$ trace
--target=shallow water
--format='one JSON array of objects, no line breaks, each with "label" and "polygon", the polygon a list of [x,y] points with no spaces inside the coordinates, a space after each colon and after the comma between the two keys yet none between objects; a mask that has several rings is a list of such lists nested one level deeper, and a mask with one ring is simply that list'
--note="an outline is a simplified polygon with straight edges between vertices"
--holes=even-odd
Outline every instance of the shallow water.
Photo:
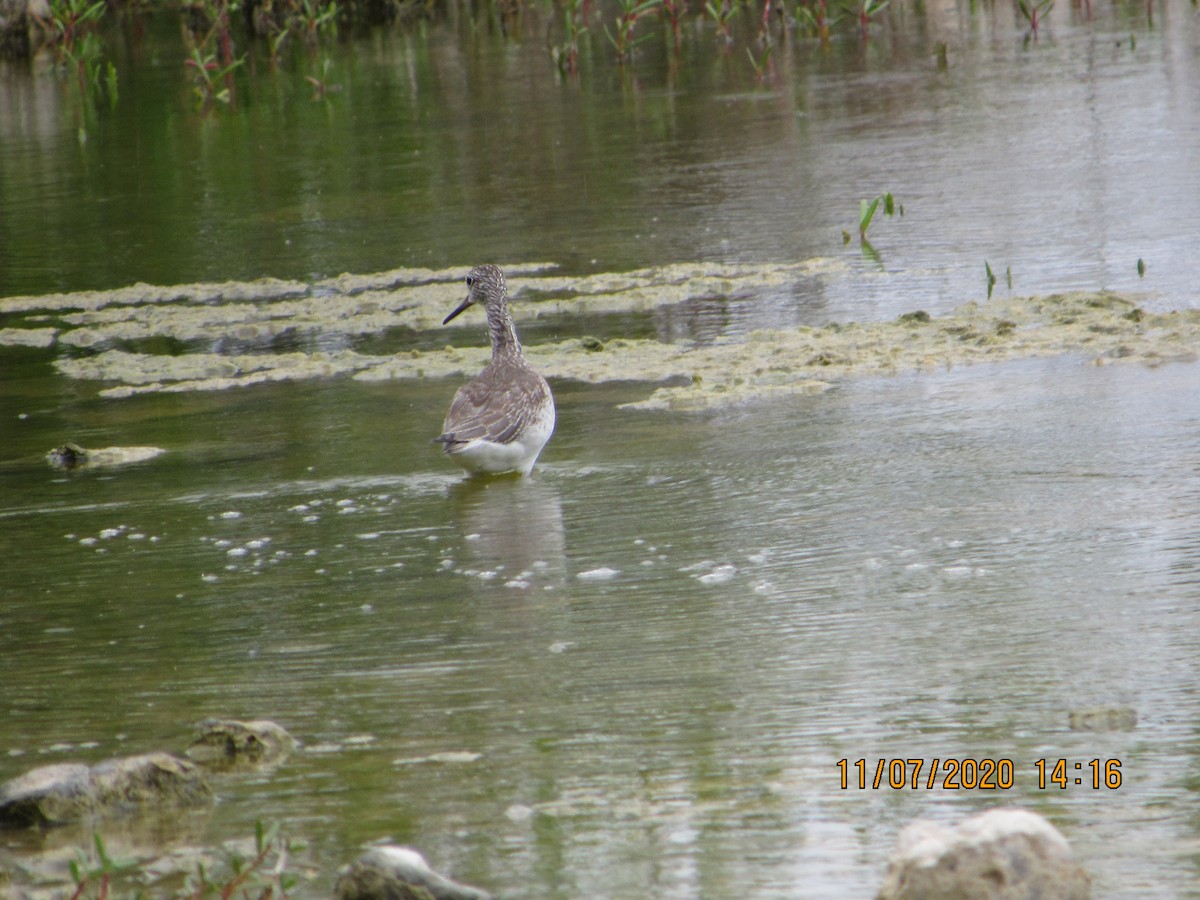
[{"label": "shallow water", "polygon": [[[701,417],[615,411],[623,389],[558,386],[561,426],[534,480],[461,483],[426,442],[452,385],[400,388],[333,382],[105,403],[82,397],[27,418],[3,474],[6,603],[3,608],[6,774],[45,762],[185,746],[191,722],[207,715],[272,716],[307,745],[275,774],[227,783],[201,838],[249,834],[255,816],[278,817],[313,843],[311,856],[328,871],[362,842],[388,835],[422,848],[436,864],[508,897],[749,896],[862,896],[877,887],[895,830],[915,815],[949,819],[998,803],[1026,805],[1052,817],[1095,877],[1099,896],[1161,895],[1194,883],[1194,753],[1200,505],[1193,367],[1097,368],[1074,358],[844,384],[820,396]],[[840,790],[837,759],[984,757],[1013,760],[1016,786],[1005,792]],[[54,473],[36,455],[67,427],[102,446],[131,431],[172,451],[161,459],[120,469]],[[1121,760],[1121,789],[1037,789],[1034,762],[1042,758]],[[1140,718],[1133,732],[1070,732],[1068,711],[1100,705],[1133,706]],[[471,761],[429,759],[455,751],[480,755]]]},{"label": "shallow water", "polygon": [[[115,382],[63,377],[54,360],[93,361],[99,346],[63,341],[52,347],[0,347],[0,781],[40,764],[186,746],[193,722],[210,715],[276,719],[305,745],[276,771],[221,780],[215,809],[147,834],[108,831],[138,854],[250,835],[256,818],[275,819],[310,843],[299,862],[314,872],[299,896],[328,896],[334,869],[382,836],[419,847],[435,867],[508,898],[867,897],[879,886],[897,830],[917,815],[950,822],[991,805],[1022,805],[1047,815],[1068,837],[1102,897],[1197,896],[1196,753],[1200,596],[1200,410],[1196,363],[1095,365],[1091,353],[833,381],[831,390],[693,413],[617,408],[646,399],[653,384],[554,379],[560,426],[533,479],[467,483],[430,445],[459,377],[380,382],[327,378],[221,390],[101,397]],[[602,41],[580,82],[556,83],[540,44],[480,39],[464,57],[456,35],[377,39],[333,51],[345,90],[321,105],[284,77],[241,93],[237,108],[202,118],[178,83],[169,21],[128,53],[150,55],[112,113],[97,111],[81,144],[68,93],[43,80],[4,80],[0,295],[267,276],[302,280],[409,265],[461,268],[483,258],[557,262],[568,276],[690,260],[834,260],[776,291],[528,322],[521,333],[531,347],[577,335],[737,341],[756,328],[889,319],[918,307],[938,314],[983,295],[982,259],[1013,268],[1017,291],[1145,289],[1150,308],[1196,307],[1185,241],[1196,229],[1196,22],[1188,5],[1158,7],[1155,25],[1106,9],[1089,25],[1064,4],[1037,45],[1025,49],[1009,11],[895,17],[871,42],[778,53],[776,81],[759,90],[742,58],[719,56],[702,37],[675,74],[650,44],[633,77],[608,66]],[[322,332],[256,340],[154,337],[112,345],[163,357],[351,349],[383,354],[481,341],[469,330]],[[1016,783],[1007,791],[840,789],[838,759],[1011,759]],[[130,466],[54,471],[42,455],[68,440],[87,447],[158,446],[165,454]],[[888,188],[906,212],[871,229],[883,266],[840,242],[863,194]],[[1036,761],[1121,761],[1119,789],[1038,787]],[[1069,711],[1102,706],[1136,709],[1134,730],[1070,731]],[[41,837],[3,835],[6,849],[87,844],[70,829]],[[936,40],[951,42],[949,72],[932,64]],[[145,143],[144,165],[129,166],[130,136]]]},{"label": "shallow water", "polygon": [[[235,108],[201,112],[190,95],[176,16],[164,13],[116,28],[109,41],[122,86],[118,104],[81,104],[72,84],[10,66],[0,82],[1,295],[262,277],[302,279],[407,266],[467,266],[477,261],[551,260],[574,274],[688,260],[800,260],[841,254],[856,276],[851,280],[818,277],[794,291],[762,297],[755,315],[775,323],[894,315],[915,307],[944,309],[984,295],[986,259],[1006,289],[1006,269],[1019,293],[1102,288],[1152,292],[1166,307],[1195,306],[1189,239],[1200,227],[1200,176],[1193,162],[1200,147],[1196,11],[1181,0],[1146,8],[1094,5],[1093,14],[1059,3],[1035,43],[1026,44],[1016,9],[897,8],[877,24],[869,41],[839,37],[827,51],[801,38],[777,44],[768,81],[758,86],[742,43],[723,55],[703,24],[687,30],[681,64],[654,40],[643,44],[635,68],[618,69],[599,27],[587,39],[580,77],[557,80],[542,37],[553,23],[537,16],[520,43],[467,23],[326,46],[313,55],[296,47],[274,72],[255,47],[238,77]],[[841,230],[856,231],[859,199],[890,190],[904,209],[903,217],[875,219],[870,235],[880,262],[841,242]],[[328,57],[337,92],[314,104],[306,81]],[[938,42],[947,43],[948,69],[936,65]]]}]

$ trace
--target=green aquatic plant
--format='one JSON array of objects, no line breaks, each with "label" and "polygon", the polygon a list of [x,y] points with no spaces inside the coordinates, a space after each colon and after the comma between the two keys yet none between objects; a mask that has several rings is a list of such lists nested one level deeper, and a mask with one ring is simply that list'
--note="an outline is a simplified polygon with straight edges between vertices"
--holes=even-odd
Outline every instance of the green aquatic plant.
[{"label": "green aquatic plant", "polygon": [[706,0],[705,11],[717,27],[718,35],[726,45],[733,44],[732,27],[732,21],[740,7],[731,0]]},{"label": "green aquatic plant", "polygon": [[110,61],[106,63],[105,72],[105,80],[108,96],[111,104],[115,106],[118,96],[118,75],[115,65]]},{"label": "green aquatic plant", "polygon": [[665,19],[670,28],[672,36],[674,54],[679,55],[681,48],[681,30],[682,18],[688,11],[688,0],[662,0],[662,7]]},{"label": "green aquatic plant", "polygon": [[[859,221],[859,235],[860,245],[863,255],[878,265],[882,266],[882,260],[878,252],[867,238],[867,233],[874,218],[882,204],[885,215],[892,216],[897,212],[894,197],[891,192],[886,192],[870,200],[865,199],[860,200]],[[843,231],[843,243],[849,243],[848,233]],[[903,215],[903,206],[899,210]]]},{"label": "green aquatic plant", "polygon": [[[253,851],[249,856],[235,849],[224,849],[215,863],[208,867],[198,862],[195,871],[186,878],[182,892],[171,895],[196,900],[208,898],[255,900],[286,900],[290,891],[299,883],[299,877],[288,871],[289,856],[305,845],[282,837],[277,822],[267,826],[260,820],[255,823]],[[119,896],[139,898],[151,895],[140,890],[128,892],[132,882],[146,882],[149,868],[134,859],[115,859],[110,855],[100,834],[93,833],[93,848],[90,852],[78,851],[68,866],[75,888],[69,900],[105,900],[118,896],[114,886],[122,888]]]},{"label": "green aquatic plant", "polygon": [[76,857],[67,864],[75,889],[70,900],[81,900],[93,897],[97,900],[105,900],[108,896],[113,877],[134,870],[138,864],[135,860],[116,860],[109,856],[104,841],[99,833],[93,833],[93,852],[76,851]]},{"label": "green aquatic plant", "polygon": [[1055,0],[1018,0],[1019,10],[1030,26],[1030,33],[1035,41],[1038,36],[1039,26],[1041,18],[1048,14],[1053,7]]},{"label": "green aquatic plant", "polygon": [[[991,267],[989,262],[985,258],[985,274],[987,289],[987,299],[991,299],[997,282],[997,278]],[[1013,279],[1011,266],[1007,266],[1005,271],[1006,285],[1010,293],[1013,286]]]},{"label": "green aquatic plant", "polygon": [[100,19],[106,8],[105,0],[97,0],[93,2],[86,0],[57,0],[50,5],[48,25],[62,47],[70,49],[77,39]]},{"label": "green aquatic plant", "polygon": [[606,26],[605,31],[616,52],[618,60],[622,62],[629,58],[635,45],[651,37],[650,33],[634,39],[633,32],[639,19],[661,5],[662,0],[616,0],[620,14],[615,18],[616,33],[610,32]]},{"label": "green aquatic plant", "polygon": [[286,27],[281,30],[271,35],[268,39],[268,49],[270,66],[274,68],[278,66],[280,52],[290,32],[290,27]]},{"label": "green aquatic plant", "polygon": [[216,102],[231,104],[233,99],[233,71],[244,62],[245,57],[235,57],[230,12],[237,7],[228,0],[204,0],[203,5],[193,9],[193,27],[185,30],[185,38],[189,52],[184,61],[184,66],[193,70],[194,92],[205,108],[209,108]]},{"label": "green aquatic plant", "polygon": [[858,0],[857,5],[847,10],[857,18],[860,31],[863,37],[867,37],[870,21],[884,11],[890,4],[891,0]]},{"label": "green aquatic plant", "polygon": [[896,209],[893,195],[888,191],[868,201],[867,199],[860,200],[859,229],[860,241],[865,242],[867,232],[882,202],[885,214],[890,217],[894,214]]},{"label": "green aquatic plant", "polygon": [[560,71],[567,74],[575,74],[578,70],[579,42],[581,36],[587,31],[586,18],[587,0],[566,0],[563,10],[564,42],[550,48],[551,55]]},{"label": "green aquatic plant", "polygon": [[110,101],[115,103],[117,95],[117,75],[115,67],[110,61],[104,66],[102,47],[94,29],[106,8],[105,0],[57,0],[49,7],[49,15],[44,24],[56,43],[59,61],[65,73],[74,71],[83,99],[88,101],[107,86]]},{"label": "green aquatic plant", "polygon": [[331,58],[325,57],[322,62],[320,76],[305,76],[305,80],[314,88],[314,92],[312,96],[312,100],[321,100],[326,98],[328,93],[334,88],[328,84],[329,70],[331,66]]},{"label": "green aquatic plant", "polygon": [[280,836],[278,822],[267,826],[259,819],[255,824],[254,856],[247,858],[235,851],[229,851],[222,867],[222,874],[215,878],[199,863],[195,877],[189,879],[187,885],[190,897],[196,900],[212,896],[227,900],[234,897],[251,898],[255,900],[284,900],[300,879],[286,871],[289,853],[303,845],[288,841]]},{"label": "green aquatic plant", "polygon": [[[319,36],[336,36],[338,19],[342,11],[336,0],[255,0],[247,5],[246,16],[252,34],[269,37],[287,31],[303,35],[305,40],[310,43],[316,42]],[[211,4],[216,0],[205,0]]]},{"label": "green aquatic plant", "polygon": [[772,46],[768,44],[764,49],[763,52],[756,57],[750,48],[747,48],[747,54],[754,69],[757,81],[762,84],[768,72],[772,50]]},{"label": "green aquatic plant", "polygon": [[320,0],[298,0],[295,4],[296,10],[294,18],[308,43],[315,43],[319,36],[335,37],[337,33],[337,20],[339,9],[336,0],[330,0],[322,8]]},{"label": "green aquatic plant", "polygon": [[[758,38],[766,43],[770,38],[769,25],[769,19],[774,0],[763,0],[762,12],[760,17]],[[780,2],[779,8],[782,14],[782,3]]]},{"label": "green aquatic plant", "polygon": [[816,0],[811,6],[802,3],[796,7],[796,18],[803,31],[811,36],[819,39],[823,47],[829,44],[830,30],[842,17],[839,12],[831,16],[828,7],[828,0]]},{"label": "green aquatic plant", "polygon": [[232,71],[242,64],[245,58],[240,58],[225,66],[221,66],[213,52],[205,54],[199,46],[193,48],[191,57],[185,59],[185,65],[194,71],[194,92],[203,105],[207,108],[218,102],[229,104],[232,98]]},{"label": "green aquatic plant", "polygon": [[87,33],[82,39],[60,47],[64,67],[74,70],[81,94],[85,99],[93,96],[106,87],[111,101],[115,103],[117,95],[117,75],[115,67],[111,61],[102,65],[102,51],[99,39],[94,33]]}]

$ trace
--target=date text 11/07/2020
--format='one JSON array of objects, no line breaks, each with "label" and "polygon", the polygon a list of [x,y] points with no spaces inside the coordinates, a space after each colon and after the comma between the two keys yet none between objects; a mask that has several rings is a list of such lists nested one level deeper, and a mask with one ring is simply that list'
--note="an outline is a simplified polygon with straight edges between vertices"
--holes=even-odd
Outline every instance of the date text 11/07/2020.
[{"label": "date text 11/07/2020", "polygon": [[[1010,758],[913,758],[879,759],[874,762],[861,758],[856,760],[844,759],[836,761],[841,789],[881,789],[1008,790],[1016,787],[1016,767]],[[1071,786],[1100,790],[1116,790],[1122,786],[1121,762],[1117,759],[1090,759],[1077,762],[1063,758],[1050,759],[1042,758],[1031,765],[1039,790],[1056,789],[1065,790]]]}]

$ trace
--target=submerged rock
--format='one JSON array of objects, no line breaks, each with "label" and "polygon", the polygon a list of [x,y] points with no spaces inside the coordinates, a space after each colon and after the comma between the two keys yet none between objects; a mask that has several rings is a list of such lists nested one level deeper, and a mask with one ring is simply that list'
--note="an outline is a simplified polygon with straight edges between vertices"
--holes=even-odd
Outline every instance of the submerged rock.
[{"label": "submerged rock", "polygon": [[82,764],[57,764],[37,768],[0,785],[0,827],[21,828],[64,823],[81,819],[91,812],[94,805],[90,768]]},{"label": "submerged rock", "polygon": [[198,724],[198,735],[186,751],[186,755],[194,761],[209,768],[258,767],[265,766],[281,761],[295,749],[296,741],[282,726],[267,720],[242,721],[238,720],[207,719]]},{"label": "submerged rock", "polygon": [[21,828],[60,825],[91,817],[106,817],[162,807],[190,806],[211,801],[212,794],[200,769],[193,763],[165,753],[149,754],[111,759],[91,767],[81,764],[60,764],[36,768],[0,786],[0,827]]},{"label": "submerged rock", "polygon": [[411,848],[392,845],[372,847],[342,872],[335,886],[335,900],[489,900],[491,895],[479,889],[457,883],[433,871],[421,854]]},{"label": "submerged rock", "polygon": [[167,452],[160,448],[147,446],[111,447],[96,449],[87,449],[71,442],[55,448],[46,454],[47,461],[53,466],[63,469],[112,467],[146,461]]},{"label": "submerged rock", "polygon": [[958,900],[962,898],[1002,898],[1012,900],[1086,900],[1091,896],[1089,876],[1073,859],[1067,840],[1042,816],[1021,809],[995,809],[968,818],[953,829],[925,820],[915,820],[901,831],[877,900]]},{"label": "submerged rock", "polygon": [[91,768],[91,779],[96,800],[97,810],[105,813],[126,811],[154,805],[173,805],[186,806],[208,801],[213,796],[203,774],[193,763],[167,753],[157,752],[135,756],[111,759]]},{"label": "submerged rock", "polygon": [[1130,707],[1104,706],[1069,711],[1069,726],[1072,730],[1098,732],[1121,731],[1131,731],[1136,727],[1138,718],[1136,710]]}]

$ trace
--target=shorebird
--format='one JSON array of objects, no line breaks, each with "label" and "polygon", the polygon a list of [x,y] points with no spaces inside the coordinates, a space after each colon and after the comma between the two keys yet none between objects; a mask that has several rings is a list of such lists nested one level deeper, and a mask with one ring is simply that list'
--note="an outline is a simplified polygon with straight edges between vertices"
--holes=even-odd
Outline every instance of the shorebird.
[{"label": "shorebird", "polygon": [[525,359],[507,304],[506,282],[502,271],[494,265],[481,265],[473,268],[466,277],[467,298],[443,320],[444,325],[474,304],[482,304],[486,311],[492,351],[492,361],[472,380],[456,392],[443,425],[443,432],[434,440],[443,445],[443,451],[470,472],[485,474],[519,473],[529,475],[540,453],[552,434],[555,426],[555,406],[548,383]]}]

